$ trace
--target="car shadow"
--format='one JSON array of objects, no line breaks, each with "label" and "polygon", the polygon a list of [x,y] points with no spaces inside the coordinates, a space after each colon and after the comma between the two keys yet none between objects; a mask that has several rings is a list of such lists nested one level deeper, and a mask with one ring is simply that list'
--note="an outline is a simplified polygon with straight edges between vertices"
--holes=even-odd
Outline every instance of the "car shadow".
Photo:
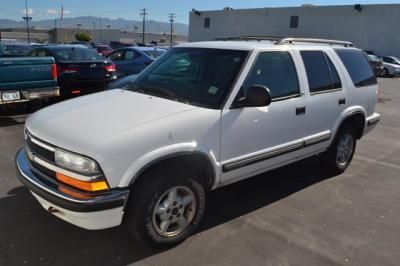
[{"label": "car shadow", "polygon": [[[136,262],[164,251],[146,248],[134,240],[129,234],[125,226],[112,229],[97,231],[87,231],[69,224],[49,214],[39,206],[24,186],[10,190],[7,197],[0,199],[0,256],[0,265],[21,265],[27,263],[38,265],[125,265]],[[207,210],[200,231],[204,231],[266,206],[331,177],[322,173],[317,157],[313,157],[295,164],[210,192],[207,203]]]}]

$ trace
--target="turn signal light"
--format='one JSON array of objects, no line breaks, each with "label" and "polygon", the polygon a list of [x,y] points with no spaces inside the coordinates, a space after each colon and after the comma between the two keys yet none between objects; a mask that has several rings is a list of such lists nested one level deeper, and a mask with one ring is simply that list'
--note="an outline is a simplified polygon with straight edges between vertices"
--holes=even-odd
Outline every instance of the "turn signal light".
[{"label": "turn signal light", "polygon": [[60,173],[56,173],[56,176],[57,180],[63,183],[82,190],[92,192],[103,191],[109,189],[107,182],[105,180],[88,182],[75,179],[71,177],[64,175]]}]

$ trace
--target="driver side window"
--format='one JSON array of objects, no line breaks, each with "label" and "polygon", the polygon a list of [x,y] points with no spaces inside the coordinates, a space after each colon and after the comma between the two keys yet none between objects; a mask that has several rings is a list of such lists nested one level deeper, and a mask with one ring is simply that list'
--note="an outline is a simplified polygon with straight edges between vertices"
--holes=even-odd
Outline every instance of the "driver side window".
[{"label": "driver side window", "polygon": [[270,91],[273,100],[277,100],[288,97],[300,95],[299,83],[295,65],[289,52],[274,51],[272,52],[264,52],[259,54],[242,88],[242,92],[245,96],[249,88],[254,85],[259,85],[266,86]]}]

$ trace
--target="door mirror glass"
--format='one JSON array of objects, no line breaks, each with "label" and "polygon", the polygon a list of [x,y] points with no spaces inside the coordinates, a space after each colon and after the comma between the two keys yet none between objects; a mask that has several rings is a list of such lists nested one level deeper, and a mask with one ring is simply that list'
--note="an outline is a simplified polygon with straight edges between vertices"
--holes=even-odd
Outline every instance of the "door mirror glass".
[{"label": "door mirror glass", "polygon": [[252,85],[247,91],[247,95],[243,97],[236,99],[233,105],[233,108],[258,107],[263,107],[268,106],[271,104],[272,98],[269,90],[266,86],[258,85]]}]

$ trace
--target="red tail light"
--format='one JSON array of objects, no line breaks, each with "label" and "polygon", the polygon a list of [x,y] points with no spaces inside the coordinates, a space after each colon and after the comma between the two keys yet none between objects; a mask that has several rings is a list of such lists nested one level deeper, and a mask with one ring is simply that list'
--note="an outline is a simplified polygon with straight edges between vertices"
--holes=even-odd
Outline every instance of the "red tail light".
[{"label": "red tail light", "polygon": [[111,64],[109,65],[108,65],[104,67],[107,72],[116,72],[116,65],[115,64]]},{"label": "red tail light", "polygon": [[68,67],[62,66],[58,66],[58,73],[60,74],[64,73],[68,74],[75,73],[79,71],[79,68],[75,67]]},{"label": "red tail light", "polygon": [[53,80],[57,80],[58,73],[56,64],[52,64],[51,67],[52,76]]}]

